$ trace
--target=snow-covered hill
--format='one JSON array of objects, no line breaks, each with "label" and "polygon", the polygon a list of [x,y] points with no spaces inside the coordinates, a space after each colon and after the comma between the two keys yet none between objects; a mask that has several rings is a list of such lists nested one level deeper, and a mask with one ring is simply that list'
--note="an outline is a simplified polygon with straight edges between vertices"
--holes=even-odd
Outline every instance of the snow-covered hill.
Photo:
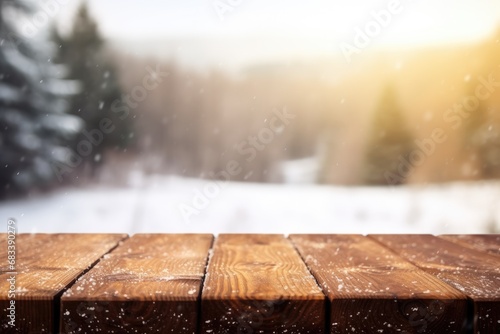
[{"label": "snow-covered hill", "polygon": [[461,183],[423,187],[373,188],[297,185],[271,185],[232,183],[225,185],[202,180],[186,179],[175,177],[156,176],[141,179],[129,188],[112,188],[94,187],[67,190],[35,198],[0,203],[0,219],[5,222],[11,217],[17,219],[20,232],[110,232],[137,233],[146,232],[173,233],[184,232],[233,233],[239,232],[250,233],[426,233],[438,234],[449,233],[484,233],[500,230],[500,183]]}]

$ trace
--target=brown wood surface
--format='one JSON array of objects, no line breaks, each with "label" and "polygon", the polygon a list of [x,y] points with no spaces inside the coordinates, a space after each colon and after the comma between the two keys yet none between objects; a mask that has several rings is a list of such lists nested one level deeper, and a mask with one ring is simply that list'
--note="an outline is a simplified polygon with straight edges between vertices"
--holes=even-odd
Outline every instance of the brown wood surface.
[{"label": "brown wood surface", "polygon": [[[498,235],[451,235],[435,237],[428,235],[291,235],[289,240],[279,235],[221,235],[216,241],[208,267],[207,260],[213,240],[212,235],[137,235],[127,240],[125,235],[69,234],[17,234],[16,285],[16,328],[7,326],[8,289],[7,236],[0,233],[0,256],[4,258],[0,266],[0,308],[4,311],[0,323],[0,333],[67,333],[210,333],[214,334],[241,333],[431,333],[500,333],[500,257],[498,251]],[[469,327],[463,328],[465,318]]]},{"label": "brown wood surface", "polygon": [[325,297],[321,290],[289,240],[280,235],[222,235],[217,238],[208,267],[202,297],[201,333],[230,334],[253,333],[322,334],[325,328]]},{"label": "brown wood surface", "polygon": [[294,243],[331,302],[330,333],[458,333],[462,333],[466,325],[466,297],[456,290],[404,260],[393,252],[370,239],[359,235],[291,235],[290,239]]},{"label": "brown wood surface", "polygon": [[373,235],[372,238],[392,249],[403,257],[467,295],[472,302],[473,319],[469,320],[475,333],[500,333],[500,258],[487,252],[461,246],[461,245],[444,239],[428,235]]},{"label": "brown wood surface", "polygon": [[459,244],[462,246],[490,253],[491,254],[500,256],[500,235],[496,234],[491,234],[489,235],[441,235],[437,237],[439,237]]},{"label": "brown wood surface", "polygon": [[[104,255],[117,245],[127,235],[73,234],[35,234],[18,234],[16,240],[16,293],[15,300],[16,316],[15,327],[8,326],[6,313],[2,312],[0,323],[0,333],[54,333],[57,329],[57,324],[60,294],[82,274]],[[7,279],[13,275],[7,274],[11,271],[7,264],[7,251],[6,234],[1,234],[2,240],[0,251],[1,264],[0,269],[0,309],[5,310],[10,302],[8,296],[9,284]]]},{"label": "brown wood surface", "polygon": [[197,330],[199,299],[207,258],[213,239],[213,235],[188,235],[135,235],[122,244],[79,280],[63,295],[61,308],[62,318],[61,331],[65,333],[88,333],[92,332],[113,333],[161,333],[194,334]]}]

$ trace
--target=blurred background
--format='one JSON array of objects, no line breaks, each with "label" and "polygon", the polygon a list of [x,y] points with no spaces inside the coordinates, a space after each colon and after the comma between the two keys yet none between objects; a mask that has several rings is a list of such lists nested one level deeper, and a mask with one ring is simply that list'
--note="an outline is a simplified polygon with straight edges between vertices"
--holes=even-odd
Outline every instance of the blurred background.
[{"label": "blurred background", "polygon": [[500,3],[492,0],[417,1],[403,0],[308,1],[218,0],[214,1],[132,0],[71,1],[61,0],[0,0],[0,219],[16,218],[22,232],[199,232],[438,233],[499,233],[500,221]]}]

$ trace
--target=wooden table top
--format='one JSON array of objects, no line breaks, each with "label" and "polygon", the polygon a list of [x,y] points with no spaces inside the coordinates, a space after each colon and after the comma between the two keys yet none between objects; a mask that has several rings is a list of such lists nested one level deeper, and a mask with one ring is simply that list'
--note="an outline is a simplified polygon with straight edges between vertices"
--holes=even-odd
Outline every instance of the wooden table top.
[{"label": "wooden table top", "polygon": [[500,235],[484,235],[290,235],[224,234],[217,237],[205,234],[141,234],[132,236],[113,234],[19,234],[13,243],[6,233],[0,236],[0,308],[4,313],[0,318],[0,333],[171,333],[182,334],[210,333],[217,334],[263,333],[314,334],[341,333],[500,333]]}]

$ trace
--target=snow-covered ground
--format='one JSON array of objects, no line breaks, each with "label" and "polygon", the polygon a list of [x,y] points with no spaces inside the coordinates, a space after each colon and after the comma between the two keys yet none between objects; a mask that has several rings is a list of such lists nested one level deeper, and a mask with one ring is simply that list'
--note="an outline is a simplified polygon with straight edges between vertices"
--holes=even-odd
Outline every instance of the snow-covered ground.
[{"label": "snow-covered ground", "polygon": [[161,176],[141,177],[130,188],[112,188],[94,187],[66,190],[32,199],[0,202],[0,219],[7,223],[7,218],[16,218],[20,232],[78,232],[163,233],[193,232],[222,233],[250,232],[261,233],[428,233],[436,234],[451,233],[484,233],[500,230],[500,183],[460,183],[422,187],[380,188],[297,185],[272,185],[232,183],[226,185],[200,180]]}]

